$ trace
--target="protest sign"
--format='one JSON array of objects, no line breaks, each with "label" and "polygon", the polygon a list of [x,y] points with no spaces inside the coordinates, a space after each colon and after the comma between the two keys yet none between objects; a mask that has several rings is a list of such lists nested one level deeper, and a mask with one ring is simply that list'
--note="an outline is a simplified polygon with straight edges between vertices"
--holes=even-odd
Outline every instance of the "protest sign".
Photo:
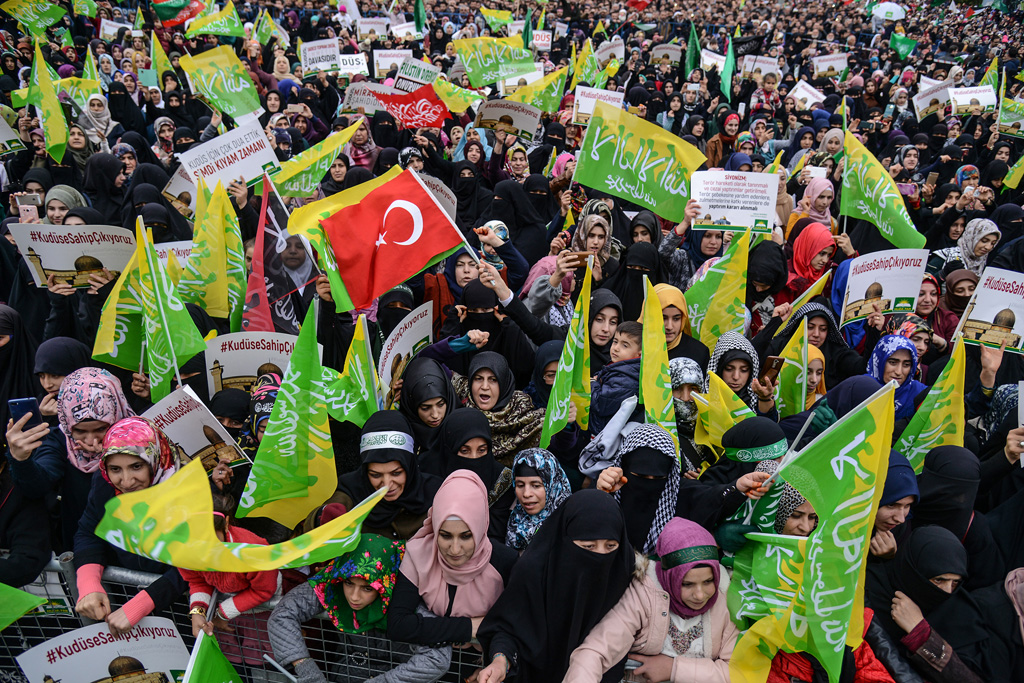
[{"label": "protest sign", "polygon": [[192,244],[192,240],[181,240],[183,241],[166,242],[158,244],[154,244],[153,247],[162,266],[166,271],[171,253],[173,253],[178,264],[184,266],[187,262],[191,254]]},{"label": "protest sign", "polygon": [[272,174],[280,170],[280,164],[258,120],[253,120],[205,143],[195,146],[179,155],[182,166],[192,175],[196,182],[201,177],[208,187],[214,187],[218,181],[226,187],[239,178],[243,178],[247,185],[261,179],[264,173]]},{"label": "protest sign", "polygon": [[362,82],[352,84],[346,88],[345,98],[342,105],[342,112],[353,113],[362,108],[365,114],[370,115],[385,108],[376,95],[380,94],[384,95],[401,94],[396,89],[375,83]]},{"label": "protest sign", "polygon": [[507,36],[513,36],[520,35],[524,32],[525,26],[525,20],[512,20],[508,25],[508,31]]},{"label": "protest sign", "polygon": [[998,133],[1024,139],[1024,130],[1021,129],[1024,124],[1024,103],[1017,102],[1003,97],[999,112]]},{"label": "protest sign", "polygon": [[37,287],[46,288],[48,276],[53,276],[58,283],[65,283],[79,289],[90,288],[89,277],[96,274],[102,275],[105,268],[116,280],[135,252],[135,238],[132,232],[123,228],[97,225],[79,226],[39,224],[11,224],[10,230],[28,266]]},{"label": "protest sign", "polygon": [[441,67],[408,57],[400,64],[393,88],[406,92],[412,92],[425,85],[432,83],[440,73]]},{"label": "protest sign", "polygon": [[837,78],[845,71],[848,66],[848,55],[845,53],[824,55],[812,57],[813,71],[813,78]]},{"label": "protest sign", "polygon": [[302,72],[304,77],[321,73],[330,73],[339,71],[340,67],[339,61],[340,53],[337,39],[330,39],[305,42],[301,45]]},{"label": "protest sign", "polygon": [[191,174],[179,164],[168,183],[162,190],[163,195],[185,218],[192,219],[195,210],[198,188]]},{"label": "protest sign", "polygon": [[733,226],[759,233],[771,233],[774,223],[779,178],[777,174],[723,171],[703,171],[694,173],[691,178],[691,196],[700,206],[700,214],[694,223],[694,227],[707,225]]},{"label": "protest sign", "polygon": [[873,313],[877,304],[880,314],[914,313],[929,252],[925,249],[893,249],[870,253],[853,259],[849,273],[840,326],[864,319]]},{"label": "protest sign", "polygon": [[804,81],[798,81],[788,94],[794,98],[798,109],[803,110],[809,109],[813,104],[825,102],[825,95]]},{"label": "protest sign", "polygon": [[389,409],[393,406],[395,399],[394,383],[401,378],[405,368],[416,354],[431,343],[433,318],[431,305],[429,302],[420,306],[407,315],[386,339],[380,353],[378,372],[382,387],[388,387],[384,408]]},{"label": "protest sign", "polygon": [[596,50],[595,53],[599,62],[603,65],[607,64],[613,57],[618,58],[620,62],[625,60],[625,46],[622,40],[611,40],[603,42]]},{"label": "protest sign", "polygon": [[416,30],[414,22],[407,22],[399,24],[394,24],[389,28],[394,37],[398,39],[402,39],[423,40],[424,34],[420,31]]},{"label": "protest sign", "polygon": [[486,102],[480,107],[474,124],[475,128],[491,129],[497,131],[502,131],[515,136],[527,142],[533,142],[542,112],[537,108],[530,105],[514,101],[497,99]]},{"label": "protest sign", "polygon": [[540,63],[535,63],[535,68],[533,72],[511,77],[503,80],[499,84],[499,89],[501,94],[506,97],[512,94],[522,87],[538,82],[544,78],[544,66],[541,61]]},{"label": "protest sign", "polygon": [[651,64],[663,64],[667,58],[669,64],[673,66],[679,66],[682,58],[682,48],[680,45],[666,44],[660,44],[653,48],[651,54]]},{"label": "protest sign", "polygon": [[25,150],[25,145],[16,132],[8,125],[6,121],[0,118],[0,157]]},{"label": "protest sign", "polygon": [[368,39],[372,41],[379,37],[388,35],[388,28],[390,21],[386,18],[372,18],[362,17],[357,20],[358,39],[361,41]]},{"label": "protest sign", "polygon": [[567,36],[568,27],[568,23],[556,21],[555,26],[554,34],[556,39],[563,36]]},{"label": "protest sign", "polygon": [[421,174],[417,173],[418,177],[454,222],[456,215],[457,199],[453,191],[443,182],[434,176],[427,174]]},{"label": "protest sign", "polygon": [[919,75],[919,90],[922,90],[936,86],[944,82],[944,81],[933,79],[923,75]]},{"label": "protest sign", "polygon": [[368,65],[366,59],[365,54],[359,53],[357,54],[339,54],[338,61],[338,65],[339,73],[352,75],[357,74],[369,75]]},{"label": "protest sign", "polygon": [[964,88],[950,88],[948,92],[953,108],[953,115],[980,115],[995,112],[998,105],[996,93],[991,85]]},{"label": "protest sign", "polygon": [[1020,354],[1024,351],[1024,274],[1003,269],[988,267],[982,274],[976,290],[962,317],[958,331],[962,332],[965,343],[997,348],[1005,341],[1007,351]]},{"label": "protest sign", "polygon": [[603,101],[614,107],[621,108],[625,93],[604,90],[582,86],[578,86],[575,90],[575,97],[573,107],[573,123],[579,125],[586,125],[593,114],[595,106],[598,101]]},{"label": "protest sign", "polygon": [[742,74],[744,78],[751,78],[758,82],[769,73],[774,74],[778,77],[781,75],[777,59],[769,56],[744,55],[742,65]]},{"label": "protest sign", "polygon": [[111,681],[113,671],[118,672],[118,680],[179,681],[186,670],[190,655],[175,625],[170,619],[159,617],[145,617],[129,632],[116,636],[112,634],[108,624],[101,622],[58,635],[16,657],[28,683],[52,683],[58,681]]},{"label": "protest sign", "polygon": [[398,92],[392,95],[376,95],[384,107],[394,118],[399,129],[438,128],[442,127],[444,121],[449,115],[449,110],[431,85],[425,85],[411,93]]},{"label": "protest sign", "polygon": [[101,40],[115,42],[117,37],[118,31],[122,28],[128,29],[130,31],[132,27],[131,24],[119,23],[105,18],[100,20],[100,32],[99,37]]},{"label": "protest sign", "polygon": [[913,105],[916,112],[918,120],[922,120],[927,116],[943,109],[950,101],[949,93],[952,83],[951,81],[943,81],[937,85],[922,90],[912,98]]},{"label": "protest sign", "polygon": [[222,389],[234,388],[249,392],[259,375],[267,372],[276,373],[283,377],[289,363],[297,338],[293,335],[275,332],[240,332],[218,336],[207,342],[206,354],[208,387],[211,396]]},{"label": "protest sign", "polygon": [[413,51],[408,49],[399,49],[397,50],[373,50],[372,55],[374,70],[374,76],[379,79],[384,79],[390,71],[397,70],[406,58],[413,58]]},{"label": "protest sign", "polygon": [[700,58],[701,68],[706,71],[716,67],[719,73],[721,73],[725,66],[726,60],[726,56],[718,54],[706,49],[702,49]]},{"label": "protest sign", "polygon": [[184,386],[177,389],[144,412],[142,416],[151,420],[174,442],[181,448],[188,461],[198,458],[202,460],[204,468],[209,472],[221,462],[238,465],[249,461],[230,434],[189,386]]},{"label": "protest sign", "polygon": [[533,31],[532,40],[534,49],[540,52],[547,52],[551,50],[553,40],[551,31],[543,30]]}]

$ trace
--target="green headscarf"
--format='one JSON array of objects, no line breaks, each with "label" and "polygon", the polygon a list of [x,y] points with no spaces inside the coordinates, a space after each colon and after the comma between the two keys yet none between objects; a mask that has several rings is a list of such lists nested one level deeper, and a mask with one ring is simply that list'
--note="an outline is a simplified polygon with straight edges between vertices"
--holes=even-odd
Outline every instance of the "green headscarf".
[{"label": "green headscarf", "polygon": [[[376,534],[363,533],[358,544],[352,551],[336,558],[309,580],[318,599],[337,628],[344,633],[361,633],[375,628],[386,629],[386,614],[399,567],[405,551],[404,541],[392,541]],[[379,598],[360,610],[353,610],[346,599],[343,590],[344,580],[353,577],[364,579],[378,592]]]}]

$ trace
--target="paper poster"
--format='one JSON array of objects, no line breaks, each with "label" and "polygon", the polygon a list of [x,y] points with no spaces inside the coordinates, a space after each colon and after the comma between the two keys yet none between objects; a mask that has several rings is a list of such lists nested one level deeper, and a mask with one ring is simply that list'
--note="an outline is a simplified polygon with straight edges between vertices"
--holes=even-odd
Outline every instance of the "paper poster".
[{"label": "paper poster", "polygon": [[355,54],[339,54],[338,61],[338,69],[340,74],[347,74],[351,75],[358,74],[369,75],[368,65],[365,54],[361,53]]},{"label": "paper poster", "polygon": [[135,251],[135,238],[132,232],[123,228],[108,226],[73,226],[38,224],[16,224],[9,226],[20,251],[28,265],[37,287],[46,288],[48,276],[54,276],[56,281],[66,283],[76,288],[83,289],[90,287],[89,279],[92,274],[102,274],[104,267],[117,279]]},{"label": "paper poster", "polygon": [[485,102],[479,108],[474,127],[502,131],[515,136],[526,142],[532,142],[536,133],[542,112],[537,108],[523,103],[499,99]]},{"label": "paper poster", "polygon": [[937,85],[923,90],[913,97],[912,100],[919,121],[931,114],[941,110],[950,102],[949,92],[952,82],[950,81],[945,81]]},{"label": "paper poster", "polygon": [[233,180],[241,178],[249,185],[261,179],[264,173],[273,174],[280,170],[280,164],[258,119],[238,127],[207,142],[196,146],[178,155],[182,165],[198,181],[201,176],[208,187],[214,187],[219,180],[226,188]]},{"label": "paper poster", "polygon": [[16,131],[11,128],[4,119],[0,118],[0,157],[23,151],[26,147],[24,143],[19,137]]},{"label": "paper poster", "polygon": [[813,78],[838,78],[848,66],[848,55],[845,53],[824,55],[812,57],[813,71]]},{"label": "paper poster", "polygon": [[543,62],[535,62],[535,71],[528,73],[499,80],[499,90],[500,94],[506,97],[512,94],[519,88],[534,83],[543,79],[544,75],[544,67]]},{"label": "paper poster", "polygon": [[340,53],[337,39],[331,39],[304,42],[301,46],[301,56],[303,75],[307,76],[320,73],[333,73],[339,70],[339,61]]},{"label": "paper poster", "polygon": [[623,41],[619,40],[609,40],[604,42],[596,49],[595,53],[599,61],[603,65],[607,64],[614,56],[622,63],[625,59],[625,46]]},{"label": "paper poster", "polygon": [[218,336],[207,342],[206,356],[207,374],[210,396],[225,388],[237,388],[248,392],[260,374],[270,372],[283,376],[289,362],[297,336],[274,332],[239,332]]},{"label": "paper poster", "polygon": [[194,177],[179,163],[167,185],[162,189],[162,194],[182,215],[191,220],[195,210],[198,189]]},{"label": "paper poster", "polygon": [[440,205],[454,222],[456,218],[457,198],[453,191],[443,182],[434,176],[427,174],[421,174],[417,173],[417,175],[424,185],[434,196]]},{"label": "paper poster", "polygon": [[920,75],[918,81],[919,90],[924,90],[938,85],[944,82],[939,80],[933,79],[923,75]]},{"label": "paper poster", "polygon": [[549,52],[551,49],[553,38],[552,31],[538,30],[533,32],[532,37],[533,48],[539,52]]},{"label": "paper poster", "polygon": [[716,66],[718,71],[720,74],[724,68],[726,61],[726,56],[718,54],[706,49],[701,49],[701,68],[707,72]]},{"label": "paper poster", "polygon": [[651,64],[660,64],[667,63],[673,66],[679,66],[681,62],[683,51],[681,45],[661,44],[654,47],[651,52]]},{"label": "paper poster", "polygon": [[384,107],[374,93],[386,95],[400,93],[391,87],[369,82],[361,82],[349,85],[346,89],[345,96],[342,106],[342,112],[356,113],[361,107],[365,114],[369,116],[379,110],[383,111]]},{"label": "paper poster", "polygon": [[374,40],[379,37],[388,35],[388,28],[390,21],[386,18],[370,18],[362,17],[357,20],[357,24],[358,40]]},{"label": "paper poster", "polygon": [[133,28],[131,24],[119,23],[105,18],[100,21],[100,31],[99,38],[102,40],[112,42],[116,42],[118,31],[122,28],[128,29],[129,31]]},{"label": "paper poster", "polygon": [[747,55],[743,57],[742,70],[742,74],[743,78],[751,78],[759,83],[765,75],[770,73],[775,74],[777,77],[781,75],[777,59],[769,56]]},{"label": "paper poster", "polygon": [[1006,351],[1024,353],[1024,289],[1024,274],[1007,270],[989,267],[982,274],[977,288],[961,319],[960,327],[965,343],[998,348],[1004,340],[1007,344]]},{"label": "paper poster", "polygon": [[556,22],[554,34],[556,39],[567,35],[568,27],[568,23],[562,22]]},{"label": "paper poster", "polygon": [[1024,130],[1021,129],[1024,124],[1024,103],[1017,102],[1004,97],[999,113],[999,120],[998,131],[1000,134],[1020,138],[1024,138]]},{"label": "paper poster", "polygon": [[508,25],[508,31],[507,35],[510,36],[521,35],[525,28],[525,20],[512,20]]},{"label": "paper poster", "polygon": [[408,57],[400,64],[394,85],[395,89],[405,92],[412,92],[425,85],[432,83],[440,73],[441,67]]},{"label": "paper poster", "polygon": [[893,249],[866,254],[853,259],[850,270],[845,294],[841,325],[864,319],[873,312],[876,304],[883,314],[914,312],[929,253],[927,249]]},{"label": "paper poster", "polygon": [[175,258],[179,265],[184,268],[190,256],[192,248],[192,240],[185,240],[180,241],[166,242],[152,245],[153,246],[162,265],[166,270],[168,263],[170,253],[174,253]]},{"label": "paper poster", "polygon": [[390,409],[394,403],[395,395],[393,384],[400,379],[405,368],[415,355],[432,342],[432,326],[433,320],[431,303],[427,302],[410,312],[392,332],[385,341],[380,354],[378,369],[382,389],[386,387],[385,408]]},{"label": "paper poster", "polygon": [[189,461],[199,458],[208,472],[221,462],[239,464],[250,462],[232,437],[189,386],[178,388],[141,415],[151,420],[174,442],[180,447]]},{"label": "paper poster", "polygon": [[575,98],[573,106],[573,123],[579,125],[587,125],[598,100],[603,101],[613,106],[621,108],[624,98],[624,93],[604,90],[582,86],[578,86],[575,90]]},{"label": "paper poster", "polygon": [[991,85],[966,88],[949,88],[949,95],[953,108],[953,115],[980,115],[995,112],[998,104],[997,96]]},{"label": "paper poster", "polygon": [[108,683],[113,681],[157,683],[182,680],[190,655],[175,625],[170,619],[159,617],[145,617],[127,634],[113,636],[107,623],[98,623],[61,634],[17,656],[17,661],[28,683],[64,683],[81,682]]},{"label": "paper poster", "polygon": [[406,22],[401,24],[393,25],[389,28],[392,34],[396,39],[404,39],[421,40],[424,36],[422,32],[416,30],[414,22]]},{"label": "paper poster", "polygon": [[[700,213],[693,227],[711,225],[730,226],[749,229],[755,233],[771,233],[774,225],[779,179],[777,174],[723,171],[700,171],[691,175],[691,196],[700,206]],[[726,231],[732,228],[723,227]]]},{"label": "paper poster", "polygon": [[795,85],[789,92],[787,96],[793,96],[798,110],[805,110],[810,108],[813,104],[824,102],[825,97],[823,93],[814,88],[804,81],[798,81]]},{"label": "paper poster", "polygon": [[379,79],[384,79],[390,71],[395,70],[396,71],[405,59],[413,57],[413,51],[408,49],[401,49],[397,50],[373,50],[372,55],[374,67],[374,76]]}]

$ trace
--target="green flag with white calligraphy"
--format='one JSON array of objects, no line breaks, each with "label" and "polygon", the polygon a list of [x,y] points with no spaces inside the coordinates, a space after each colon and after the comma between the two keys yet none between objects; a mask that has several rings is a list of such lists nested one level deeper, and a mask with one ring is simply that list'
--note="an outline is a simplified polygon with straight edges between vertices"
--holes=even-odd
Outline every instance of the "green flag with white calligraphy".
[{"label": "green flag with white calligraphy", "polygon": [[380,383],[369,344],[369,336],[366,329],[365,315],[360,314],[344,365],[343,371],[340,377],[333,373],[334,377],[328,384],[326,389],[327,409],[332,417],[339,421],[347,421],[362,427],[370,415],[382,407]]},{"label": "green flag with white calligraphy", "polygon": [[261,107],[258,93],[253,82],[245,68],[229,46],[221,46],[194,56],[184,54],[180,59],[180,63],[188,75],[194,91],[208,101],[212,106],[235,119],[259,110]]}]

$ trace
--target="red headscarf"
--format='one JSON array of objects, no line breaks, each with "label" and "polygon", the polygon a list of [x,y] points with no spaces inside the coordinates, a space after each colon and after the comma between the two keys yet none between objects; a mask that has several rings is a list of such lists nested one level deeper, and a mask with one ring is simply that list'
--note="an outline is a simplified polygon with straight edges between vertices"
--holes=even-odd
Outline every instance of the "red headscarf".
[{"label": "red headscarf", "polygon": [[740,132],[738,129],[736,135],[729,136],[726,131],[726,127],[734,118],[737,123],[740,123],[740,118],[737,114],[734,113],[727,115],[720,130],[719,131],[719,136],[722,141],[730,144],[736,140]]},{"label": "red headscarf", "polygon": [[812,223],[804,228],[794,243],[794,251],[791,263],[791,282],[796,276],[814,282],[823,274],[824,268],[817,270],[812,269],[811,260],[819,253],[827,247],[835,248],[835,242],[829,228],[819,223]]}]

